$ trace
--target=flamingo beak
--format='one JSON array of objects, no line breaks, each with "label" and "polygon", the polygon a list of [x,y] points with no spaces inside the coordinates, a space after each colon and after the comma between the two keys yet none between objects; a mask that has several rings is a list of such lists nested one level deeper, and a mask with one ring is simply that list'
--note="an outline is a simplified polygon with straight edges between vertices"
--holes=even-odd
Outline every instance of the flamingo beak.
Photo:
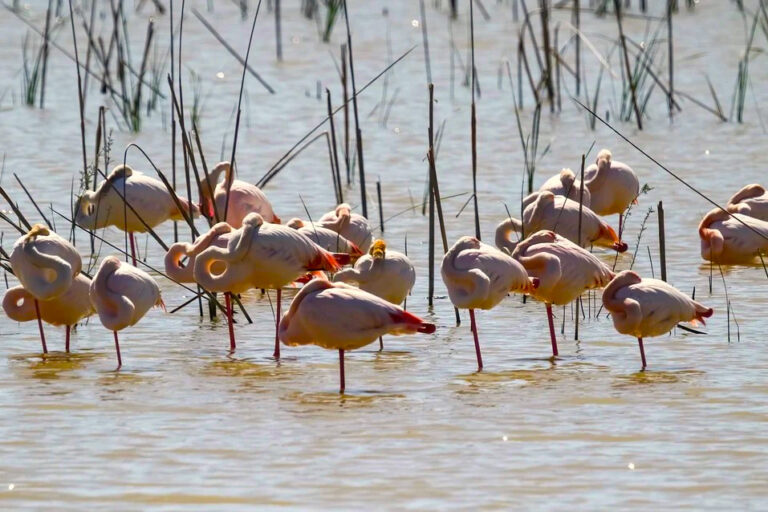
[{"label": "flamingo beak", "polygon": [[620,241],[619,242],[615,242],[612,247],[613,247],[613,249],[620,253],[626,252],[628,248],[628,244],[626,242]]}]

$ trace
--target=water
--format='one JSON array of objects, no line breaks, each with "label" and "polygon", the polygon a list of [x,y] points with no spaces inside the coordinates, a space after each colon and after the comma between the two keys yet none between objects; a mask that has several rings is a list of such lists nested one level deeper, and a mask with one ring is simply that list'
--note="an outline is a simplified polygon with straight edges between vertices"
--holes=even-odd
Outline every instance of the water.
[{"label": "water", "polygon": [[[672,283],[716,310],[703,336],[679,331],[646,342],[649,370],[642,373],[636,341],[616,333],[604,315],[580,322],[581,342],[574,341],[571,310],[555,310],[558,329],[565,318],[559,358],[552,363],[543,305],[512,296],[492,311],[477,313],[486,370],[477,374],[467,314],[458,328],[438,277],[435,309],[427,308],[427,222],[416,210],[387,221],[385,234],[392,248],[403,249],[405,237],[419,276],[408,309],[438,324],[436,335],[385,339],[385,352],[375,346],[347,354],[347,394],[338,395],[337,353],[313,347],[285,348],[280,365],[271,360],[273,294],[247,293],[243,301],[255,323],[237,325],[238,351],[228,357],[226,323],[200,318],[195,304],[171,315],[154,309],[136,326],[121,333],[124,367],[116,373],[111,335],[93,318],[72,335],[74,354],[63,355],[63,329],[46,328],[51,355],[41,360],[36,325],[0,319],[0,507],[11,510],[247,510],[255,508],[332,508],[463,509],[472,507],[545,509],[672,508],[759,508],[766,495],[768,452],[763,316],[768,299],[762,267],[722,268],[735,315],[729,343],[723,280],[716,266],[710,294],[710,267],[700,260],[696,225],[709,206],[603,127],[589,131],[585,115],[567,97],[574,83],[566,76],[561,115],[543,114],[540,148],[550,147],[539,163],[536,185],[565,165],[577,169],[582,151],[608,146],[652,187],[628,219],[626,237],[631,251],[619,257],[617,268],[629,267],[644,213],[663,199],[666,212],[668,276]],[[255,181],[325,114],[325,101],[315,99],[316,80],[331,88],[336,105],[341,93],[329,50],[337,55],[343,24],[337,25],[331,46],[319,44],[313,28],[292,4],[283,7],[284,63],[275,63],[273,20],[264,5],[250,62],[278,92],[272,97],[249,76],[237,154],[242,178]],[[74,65],[53,49],[44,111],[18,106],[20,45],[26,29],[7,11],[0,13],[0,92],[0,138],[6,158],[2,184],[36,220],[11,173],[18,173],[42,204],[67,212],[71,182],[81,164]],[[755,105],[766,105],[765,64],[754,59],[744,125],[724,123],[688,101],[670,125],[663,97],[655,90],[643,133],[627,122],[615,125],[652,155],[720,203],[744,184],[761,181],[764,135]],[[477,65],[482,95],[478,102],[478,187],[483,238],[492,239],[494,225],[518,205],[523,163],[507,79],[498,90],[497,71],[504,58],[514,56],[516,26],[507,3],[486,2],[492,21],[476,18]],[[378,124],[383,81],[375,84],[360,97],[369,194],[381,178],[385,218],[420,202],[426,170],[427,95],[421,46],[389,74],[387,101],[398,91],[385,129]],[[702,73],[708,73],[727,113],[744,41],[744,24],[734,5],[709,2],[675,17],[676,87],[711,105],[712,100]],[[469,92],[457,77],[452,101],[447,17],[428,4],[431,62],[436,91],[436,123],[446,122],[438,160],[441,190],[444,200],[449,241],[474,231],[470,208],[455,218],[470,190]],[[209,165],[230,152],[240,67],[190,14],[184,26],[184,103],[192,104],[191,69],[203,78],[202,138]],[[384,19],[381,3],[352,2],[351,9],[358,88],[387,65],[387,22],[394,58],[421,40],[417,2],[390,3]],[[296,159],[266,188],[280,217],[305,216],[299,192],[314,219],[335,204],[323,141]],[[167,102],[134,135],[115,130],[112,158],[119,161],[128,142],[138,142],[163,170],[171,166]],[[250,24],[241,22],[235,5],[217,3],[215,14],[205,12],[206,2],[189,2],[209,17],[238,51],[244,51]],[[644,275],[659,272],[656,216],[654,212],[641,239],[634,268]],[[604,54],[615,35],[615,21],[583,14],[584,31]],[[89,153],[93,152],[95,110],[103,100],[90,82],[86,125]],[[169,310],[190,298],[189,293],[157,275]],[[133,53],[141,52],[147,14],[131,15]],[[600,112],[620,100],[620,83],[604,82]],[[161,266],[162,252],[151,239],[139,238],[150,265]],[[455,43],[467,61],[464,14],[453,28]],[[36,26],[43,26],[44,2],[33,2],[29,15]],[[641,40],[646,22],[627,19],[625,31]],[[584,49],[590,92],[596,79],[595,62]],[[56,41],[70,49],[69,24],[64,21]],[[168,18],[158,16],[158,35],[165,50]],[[359,190],[353,185],[344,194],[353,205],[359,204]],[[150,169],[134,151],[127,161],[139,169]],[[524,126],[529,130],[531,99],[526,92]],[[3,226],[5,250],[18,235]],[[122,234],[107,229],[105,237],[122,246]],[[171,241],[173,228],[166,224],[158,233]],[[78,247],[87,252],[86,236],[79,232]],[[54,215],[59,231],[65,232],[65,220]]]}]

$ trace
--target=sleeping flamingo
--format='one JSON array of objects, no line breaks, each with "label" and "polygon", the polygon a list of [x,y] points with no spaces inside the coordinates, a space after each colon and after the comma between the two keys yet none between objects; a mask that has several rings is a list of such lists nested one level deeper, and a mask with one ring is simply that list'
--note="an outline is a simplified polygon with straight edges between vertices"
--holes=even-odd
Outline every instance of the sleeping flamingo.
[{"label": "sleeping flamingo", "polygon": [[292,218],[286,225],[291,228],[295,229],[300,233],[308,237],[315,243],[324,249],[331,252],[338,253],[345,253],[349,254],[351,259],[355,260],[364,254],[358,246],[338,233],[321,225],[305,222],[298,218]]},{"label": "sleeping flamingo", "polygon": [[[194,265],[198,254],[212,245],[221,248],[226,248],[233,230],[231,226],[223,221],[211,227],[208,232],[198,237],[193,243],[179,242],[172,245],[166,254],[164,262],[166,272],[171,279],[181,283],[196,283],[194,276]],[[225,301],[230,341],[230,351],[234,351],[236,347],[232,314],[232,299],[229,293],[225,293]],[[225,267],[221,262],[212,264],[211,271],[215,274],[222,273]]]},{"label": "sleeping flamingo", "polygon": [[43,352],[47,354],[47,349],[40,311],[40,302],[52,300],[66,292],[72,285],[74,279],[80,271],[82,266],[81,258],[75,247],[66,240],[42,225],[36,223],[26,235],[19,238],[15,243],[9,258],[11,268],[23,287],[34,299],[34,303]]},{"label": "sleeping flamingo", "polygon": [[[250,213],[257,213],[261,215],[265,222],[280,224],[282,220],[274,214],[272,205],[262,190],[256,186],[241,180],[233,179],[232,170],[230,162],[226,161],[217,164],[208,176],[208,181],[204,178],[200,182],[201,199],[201,210],[207,218],[226,222],[236,229],[240,228],[245,217]],[[229,207],[227,207],[227,181],[231,181],[229,196]],[[223,175],[224,180],[220,182]],[[224,218],[226,209],[226,220]]]},{"label": "sleeping flamingo", "polygon": [[[564,196],[578,203],[581,191],[581,181],[577,179],[572,169],[564,168],[559,174],[548,179],[539,189],[540,192],[546,191],[551,192],[555,195]],[[588,188],[584,185],[582,204],[588,208],[591,203],[591,196]]]},{"label": "sleeping flamingo", "polygon": [[118,331],[138,323],[153,306],[164,306],[158,285],[149,274],[133,266],[122,262],[116,256],[107,256],[102,262],[91,283],[89,292],[91,301],[103,325],[109,330],[113,331],[118,364],[118,370],[122,365],[122,361],[118,338]]},{"label": "sleeping flamingo", "polygon": [[667,333],[679,322],[702,322],[713,314],[713,309],[703,306],[664,281],[653,279],[643,279],[634,271],[626,270],[616,275],[603,292],[603,304],[612,317],[614,326],[619,333],[633,336],[638,339],[643,369],[647,366],[642,338],[657,336]]},{"label": "sleeping flamingo", "polygon": [[[276,336],[274,358],[280,357],[278,334],[280,315],[281,289],[308,272],[322,270],[333,272],[339,270],[341,264],[348,262],[348,255],[330,253],[293,229],[281,225],[266,223],[258,213],[250,213],[245,218],[240,229],[230,232],[227,247],[219,247],[214,243],[196,255],[193,272],[195,281],[208,291],[242,293],[252,288],[277,289]],[[216,272],[216,265],[221,266],[220,272]]]},{"label": "sleeping flamingo", "polygon": [[763,186],[757,184],[752,184],[744,187],[730,198],[726,207],[729,212],[747,215],[764,221],[768,221],[768,194]]},{"label": "sleeping flamingo", "polygon": [[129,233],[132,261],[135,267],[136,261],[136,253],[134,232],[143,233],[168,220],[183,220],[185,214],[195,218],[199,216],[199,209],[182,198],[175,196],[185,213],[182,213],[163,182],[132,169],[129,165],[117,165],[95,191],[85,191],[79,199],[76,207],[75,222],[82,227],[88,229],[96,229],[114,225],[121,230]]},{"label": "sleeping flamingo", "polygon": [[530,276],[538,278],[539,286],[531,292],[531,296],[546,303],[553,357],[558,355],[557,342],[553,323],[552,305],[565,305],[576,299],[586,290],[603,287],[610,282],[614,275],[610,269],[591,253],[575,244],[551,231],[539,231],[516,245],[512,257],[521,263]]},{"label": "sleeping flamingo", "polygon": [[340,234],[350,241],[357,245],[362,252],[368,252],[372,242],[372,229],[367,219],[361,215],[351,212],[350,204],[342,203],[337,206],[334,211],[324,214],[317,223],[321,226],[327,228]]},{"label": "sleeping flamingo", "polygon": [[322,279],[314,279],[302,288],[295,297],[279,326],[279,338],[288,346],[314,344],[327,349],[337,349],[339,354],[340,374],[340,394],[345,391],[344,352],[365,346],[384,334],[398,335],[419,333],[430,334],[435,331],[435,325],[424,321],[418,317],[387,301],[374,295],[344,283],[332,283]]},{"label": "sleeping flamingo", "polygon": [[701,258],[720,264],[746,264],[753,263],[760,253],[768,253],[768,222],[739,213],[729,213],[719,209],[714,209],[705,215],[699,225],[699,233],[701,241]]},{"label": "sleeping flamingo", "polygon": [[[371,247],[370,254],[359,258],[353,268],[340,271],[334,277],[334,282],[354,283],[362,290],[369,292],[393,304],[401,305],[414,285],[416,276],[414,267],[408,257],[399,252],[387,249],[386,243],[382,240],[376,240]],[[383,349],[383,342],[380,337],[380,350]]]},{"label": "sleeping flamingo", "polygon": [[619,239],[615,231],[609,225],[590,209],[584,206],[580,209],[578,202],[544,191],[529,195],[524,200],[523,222],[513,218],[508,218],[497,226],[495,243],[499,247],[507,247],[511,254],[514,244],[508,239],[512,232],[521,233],[524,229],[525,235],[542,230],[551,230],[575,243],[579,242],[579,218],[581,209],[581,246],[586,247],[593,245],[614,249],[618,252],[626,252],[627,244]]},{"label": "sleeping flamingo", "polygon": [[465,236],[459,239],[446,253],[441,263],[441,273],[452,303],[458,308],[469,309],[472,330],[476,352],[478,371],[482,370],[483,365],[474,312],[477,308],[487,310],[496,306],[509,292],[530,293],[538,286],[538,279],[529,277],[522,265],[507,254],[472,237]]},{"label": "sleeping flamingo", "polygon": [[35,305],[37,299],[21,285],[8,289],[4,296],[2,306],[8,317],[18,322],[26,322],[36,319],[38,310],[42,321],[55,326],[65,326],[66,330],[65,347],[66,352],[70,353],[70,331],[72,326],[95,312],[90,300],[89,295],[90,279],[83,275],[77,275],[65,292],[50,300],[42,301]]},{"label": "sleeping flamingo", "polygon": [[591,202],[590,208],[599,215],[619,214],[619,234],[623,232],[622,224],[623,214],[630,204],[636,201],[639,194],[639,181],[633,170],[627,165],[621,162],[613,161],[611,151],[604,149],[599,152],[595,163],[587,167],[584,176],[585,186],[590,190]]}]

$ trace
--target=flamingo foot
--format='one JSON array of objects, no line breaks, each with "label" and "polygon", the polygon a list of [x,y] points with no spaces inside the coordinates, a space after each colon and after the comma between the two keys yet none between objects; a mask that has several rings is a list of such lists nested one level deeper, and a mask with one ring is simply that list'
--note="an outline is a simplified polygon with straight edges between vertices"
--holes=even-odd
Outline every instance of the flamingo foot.
[{"label": "flamingo foot", "polygon": [[36,298],[34,302],[38,324],[41,340],[43,354],[47,354],[48,352],[41,318],[39,306],[39,302]]},{"label": "flamingo foot", "polygon": [[279,331],[281,311],[281,289],[277,289],[276,310],[275,335],[275,344],[273,356],[276,360],[280,360],[280,352]]},{"label": "flamingo foot", "polygon": [[121,354],[118,338],[118,334],[117,331],[113,331],[114,337],[115,347],[117,356],[118,364],[116,370],[118,370],[122,367],[122,363]]},{"label": "flamingo foot", "polygon": [[551,304],[547,303],[546,307],[548,318],[549,329],[551,338],[552,351],[553,357],[557,357],[558,355],[557,341],[555,333],[553,316]]},{"label": "flamingo foot", "polygon": [[469,309],[471,324],[471,329],[473,334],[477,360],[478,366],[478,371],[482,371],[483,367],[483,363],[482,358],[479,342],[476,322],[474,313],[474,309]]}]

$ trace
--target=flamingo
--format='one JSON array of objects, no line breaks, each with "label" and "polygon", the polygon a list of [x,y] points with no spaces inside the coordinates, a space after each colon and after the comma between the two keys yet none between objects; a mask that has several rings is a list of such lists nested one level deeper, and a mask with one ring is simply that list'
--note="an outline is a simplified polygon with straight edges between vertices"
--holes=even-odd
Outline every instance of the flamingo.
[{"label": "flamingo", "polygon": [[[260,214],[266,222],[280,224],[282,220],[274,214],[272,205],[262,190],[256,186],[241,180],[233,179],[231,163],[226,160],[217,164],[209,174],[207,181],[204,177],[200,182],[201,199],[201,209],[207,218],[224,221],[236,229],[240,228],[246,215],[254,212]],[[229,193],[229,208],[227,205],[227,182],[231,182]],[[223,174],[224,180],[219,182]],[[224,218],[226,210],[226,219]]]},{"label": "flamingo", "polygon": [[3,309],[9,318],[18,322],[26,322],[36,319],[38,310],[42,321],[55,326],[64,325],[66,329],[65,348],[66,352],[70,353],[70,331],[72,326],[95,312],[89,297],[90,279],[81,274],[75,277],[67,290],[53,299],[41,301],[37,304],[35,296],[22,286],[17,286],[9,289],[4,295],[2,305]]},{"label": "flamingo", "polygon": [[619,333],[636,337],[638,341],[643,369],[647,367],[642,338],[657,336],[667,333],[679,322],[705,322],[713,313],[713,309],[705,307],[662,280],[642,278],[634,271],[626,270],[616,275],[603,292],[603,304],[612,317],[614,326]]},{"label": "flamingo", "polygon": [[751,184],[744,187],[730,198],[726,207],[729,212],[747,215],[764,221],[768,221],[768,194],[763,186],[757,184]]},{"label": "flamingo", "polygon": [[753,263],[760,253],[768,252],[768,222],[739,213],[729,213],[719,209],[714,209],[705,215],[699,225],[699,233],[701,240],[701,252],[702,258],[719,264],[744,264]]},{"label": "flamingo", "polygon": [[109,330],[113,331],[118,364],[118,370],[122,365],[122,361],[118,338],[118,331],[138,323],[153,306],[164,306],[158,285],[150,275],[135,267],[122,262],[116,256],[107,256],[102,262],[91,283],[89,291],[90,299],[103,325]]},{"label": "flamingo", "polygon": [[475,309],[492,309],[510,292],[529,293],[538,286],[538,279],[530,278],[522,265],[507,254],[489,245],[480,242],[477,238],[465,236],[459,239],[446,253],[441,264],[441,274],[452,303],[458,308],[469,309],[472,330],[476,352],[478,371],[482,370],[483,364],[474,312]]},{"label": "flamingo", "polygon": [[544,191],[529,195],[524,200],[523,222],[510,217],[498,225],[496,229],[496,246],[501,247],[507,247],[511,254],[515,244],[508,239],[512,232],[521,233],[534,233],[541,230],[552,230],[575,243],[579,242],[579,218],[581,214],[581,243],[583,247],[588,247],[593,244],[599,246],[613,249],[619,252],[626,252],[627,244],[619,239],[615,231],[593,211],[585,206],[580,207],[578,202]]},{"label": "flamingo", "polygon": [[[295,230],[281,225],[266,223],[258,213],[250,213],[243,220],[242,227],[231,232],[226,247],[219,247],[214,243],[196,255],[193,272],[195,281],[208,291],[240,293],[252,288],[277,289],[277,302],[275,347],[274,358],[280,358],[278,331],[280,316],[281,288],[309,272],[318,270],[333,271],[340,270],[340,265],[348,261],[348,256],[343,254],[333,254],[323,249],[309,239]],[[220,272],[216,272],[216,264],[223,267]]]},{"label": "flamingo", "polygon": [[168,220],[183,220],[185,213],[195,218],[199,216],[199,209],[194,205],[190,205],[187,200],[176,196],[178,202],[184,210],[183,214],[179,209],[176,202],[162,182],[133,169],[127,165],[117,165],[95,191],[86,191],[79,199],[76,207],[75,222],[86,229],[95,229],[112,226],[129,233],[132,261],[136,266],[136,253],[134,232],[144,233]]},{"label": "flamingo", "polygon": [[364,254],[357,245],[347,239],[337,232],[317,224],[309,223],[305,222],[298,218],[292,218],[286,225],[291,228],[295,229],[300,233],[308,237],[315,243],[324,249],[331,252],[338,253],[348,253],[353,261]]},{"label": "flamingo", "polygon": [[530,293],[535,298],[544,302],[547,310],[553,357],[558,355],[557,342],[553,323],[552,305],[565,305],[576,299],[586,290],[603,287],[609,283],[614,275],[610,269],[591,253],[552,231],[539,231],[516,245],[512,257],[521,263],[530,276],[538,278],[539,286]]},{"label": "flamingo", "polygon": [[319,219],[318,224],[323,227],[327,228],[340,234],[350,241],[357,245],[361,251],[366,252],[368,251],[373,240],[372,235],[372,229],[367,219],[361,215],[352,213],[350,205],[346,203],[342,203],[337,206],[334,211],[326,213]]},{"label": "flamingo", "polygon": [[[399,305],[403,303],[414,284],[416,276],[414,267],[408,257],[398,251],[388,250],[385,240],[376,240],[371,247],[370,254],[362,257],[356,261],[354,268],[340,271],[334,277],[334,282],[356,283],[360,289],[373,294],[393,304]],[[380,337],[380,350],[383,349],[383,342]]]},{"label": "flamingo", "polygon": [[598,154],[595,164],[589,165],[585,171],[584,180],[585,186],[590,190],[591,202],[590,208],[599,215],[619,214],[619,234],[623,232],[622,225],[623,213],[631,203],[635,203],[639,193],[639,181],[633,170],[627,165],[618,161],[612,161],[612,153],[606,149],[602,149]]},{"label": "flamingo", "polygon": [[[581,181],[577,179],[573,171],[568,168],[563,168],[559,174],[548,179],[539,189],[539,191],[549,191],[556,195],[567,197],[578,203],[581,193]],[[591,203],[591,196],[588,188],[584,185],[582,203],[584,206],[589,207]]]},{"label": "flamingo", "polygon": [[334,283],[321,279],[314,279],[302,288],[295,297],[280,324],[279,337],[287,346],[314,344],[327,349],[337,349],[339,354],[340,374],[340,394],[345,391],[344,352],[365,346],[384,334],[398,335],[419,333],[430,334],[435,331],[435,325],[424,321],[420,318],[387,301],[372,294],[344,283]]},{"label": "flamingo", "polygon": [[47,353],[47,349],[40,311],[40,302],[52,300],[66,292],[72,285],[75,276],[79,274],[82,267],[81,257],[74,246],[66,240],[42,225],[36,223],[28,233],[19,238],[14,245],[9,258],[12,270],[24,288],[33,297],[40,335],[43,353]]}]

